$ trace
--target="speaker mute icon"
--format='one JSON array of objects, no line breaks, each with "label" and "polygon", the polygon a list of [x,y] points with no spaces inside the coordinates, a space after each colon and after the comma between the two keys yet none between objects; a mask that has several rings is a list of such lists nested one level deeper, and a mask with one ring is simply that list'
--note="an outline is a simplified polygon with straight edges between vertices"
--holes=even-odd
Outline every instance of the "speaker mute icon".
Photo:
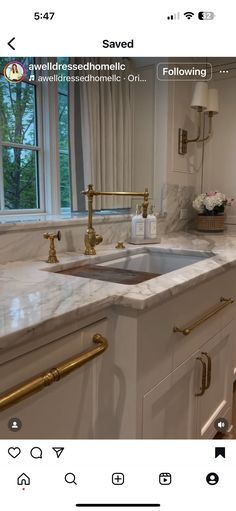
[{"label": "speaker mute icon", "polygon": [[175,13],[171,15],[167,16],[167,20],[179,20],[180,18],[180,12],[176,12],[178,13]]}]

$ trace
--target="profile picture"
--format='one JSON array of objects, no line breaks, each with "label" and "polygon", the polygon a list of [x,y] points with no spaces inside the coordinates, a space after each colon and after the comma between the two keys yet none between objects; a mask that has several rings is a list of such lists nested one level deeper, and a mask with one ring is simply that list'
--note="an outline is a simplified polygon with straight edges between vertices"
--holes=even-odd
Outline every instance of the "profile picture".
[{"label": "profile picture", "polygon": [[4,75],[6,79],[10,82],[15,83],[20,82],[25,78],[26,74],[26,70],[25,66],[21,63],[17,61],[12,61],[7,64],[6,65],[4,69]]}]

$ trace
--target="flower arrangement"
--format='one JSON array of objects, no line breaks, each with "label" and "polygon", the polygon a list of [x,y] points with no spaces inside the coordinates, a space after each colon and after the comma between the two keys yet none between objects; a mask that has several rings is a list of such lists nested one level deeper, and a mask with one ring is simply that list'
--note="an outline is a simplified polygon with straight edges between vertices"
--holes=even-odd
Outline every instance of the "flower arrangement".
[{"label": "flower arrangement", "polygon": [[194,209],[201,215],[212,215],[210,216],[222,214],[224,213],[225,206],[231,206],[234,199],[226,197],[226,195],[220,192],[216,191],[209,192],[203,193],[196,197],[192,204]]}]

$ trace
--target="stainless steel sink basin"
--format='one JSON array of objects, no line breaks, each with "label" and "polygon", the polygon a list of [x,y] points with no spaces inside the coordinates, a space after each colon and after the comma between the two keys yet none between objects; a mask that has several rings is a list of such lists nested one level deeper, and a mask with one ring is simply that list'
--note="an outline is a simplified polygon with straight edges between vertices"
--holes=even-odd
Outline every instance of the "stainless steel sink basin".
[{"label": "stainless steel sink basin", "polygon": [[99,263],[99,266],[108,266],[114,268],[126,270],[131,270],[143,272],[162,274],[168,273],[177,269],[188,266],[206,259],[215,255],[211,252],[206,252],[183,250],[175,250],[156,248],[149,248],[151,249],[146,249],[144,253],[129,254],[114,260],[111,260],[107,262]]}]

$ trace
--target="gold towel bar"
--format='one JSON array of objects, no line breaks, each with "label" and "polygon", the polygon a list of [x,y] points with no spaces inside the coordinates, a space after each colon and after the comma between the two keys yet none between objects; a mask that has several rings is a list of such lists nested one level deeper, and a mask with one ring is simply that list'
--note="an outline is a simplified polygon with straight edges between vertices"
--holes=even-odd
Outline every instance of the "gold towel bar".
[{"label": "gold towel bar", "polygon": [[188,327],[182,329],[176,326],[173,327],[173,332],[177,332],[181,333],[186,336],[190,334],[192,330],[199,326],[207,320],[209,319],[215,315],[226,307],[234,302],[234,299],[221,297],[220,300],[221,303],[215,307],[216,308],[212,310],[203,315],[203,316],[194,323]]},{"label": "gold towel bar", "polygon": [[86,350],[79,354],[62,362],[56,368],[48,369],[45,373],[37,375],[25,381],[3,393],[0,396],[0,411],[1,411],[42,390],[46,387],[63,378],[75,370],[101,354],[108,348],[108,341],[100,334],[95,334],[92,341],[98,345],[91,349]]}]

